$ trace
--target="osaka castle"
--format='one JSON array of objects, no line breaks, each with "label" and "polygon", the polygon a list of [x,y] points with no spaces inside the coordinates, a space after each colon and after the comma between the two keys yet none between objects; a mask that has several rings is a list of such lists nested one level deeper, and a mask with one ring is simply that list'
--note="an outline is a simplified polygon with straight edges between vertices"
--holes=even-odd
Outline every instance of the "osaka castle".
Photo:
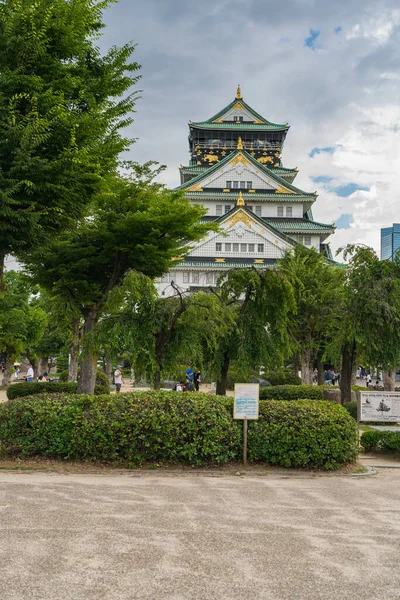
[{"label": "osaka castle", "polygon": [[221,274],[232,268],[248,268],[267,269],[273,267],[279,258],[299,244],[316,249],[332,261],[331,252],[326,240],[334,231],[334,225],[316,222],[313,218],[312,207],[317,198],[316,192],[306,192],[293,185],[299,170],[282,165],[282,152],[289,126],[268,121],[245,102],[239,85],[235,98],[224,108],[207,120],[189,123],[189,142],[190,158],[189,165],[180,167],[181,184],[177,189],[183,190],[193,204],[201,203],[208,211],[203,221],[216,221],[219,225],[219,231],[210,233],[193,247],[188,255],[179,259],[169,273],[158,281],[158,290],[164,295],[173,294],[172,281],[183,291],[194,291],[216,285]]}]

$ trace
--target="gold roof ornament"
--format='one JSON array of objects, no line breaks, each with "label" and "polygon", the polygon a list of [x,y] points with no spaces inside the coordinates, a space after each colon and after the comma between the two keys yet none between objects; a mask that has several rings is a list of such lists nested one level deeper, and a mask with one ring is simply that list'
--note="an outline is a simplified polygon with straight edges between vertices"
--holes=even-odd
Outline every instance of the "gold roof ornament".
[{"label": "gold roof ornament", "polygon": [[239,195],[236,206],[245,206],[245,203],[242,192],[240,192]]},{"label": "gold roof ornament", "polygon": [[239,84],[237,88],[236,99],[242,99],[241,89],[240,84]]},{"label": "gold roof ornament", "polygon": [[237,150],[243,150],[244,148],[243,144],[242,139],[240,136],[238,139]]}]

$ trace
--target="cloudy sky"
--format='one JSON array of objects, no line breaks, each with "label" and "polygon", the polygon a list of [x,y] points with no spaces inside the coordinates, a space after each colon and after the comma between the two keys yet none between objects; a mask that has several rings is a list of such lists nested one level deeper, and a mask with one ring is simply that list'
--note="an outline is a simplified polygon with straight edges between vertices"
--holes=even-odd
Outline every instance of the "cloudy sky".
[{"label": "cloudy sky", "polygon": [[139,139],[131,152],[131,158],[142,162],[151,159],[168,166],[163,179],[170,186],[179,185],[178,166],[188,162],[188,121],[206,120],[231,101],[240,82],[244,99],[257,111],[270,120],[291,125],[283,153],[283,165],[300,169],[296,184],[308,191],[318,190],[319,196],[313,208],[316,221],[337,223],[337,232],[330,240],[334,249],[349,242],[364,242],[379,250],[380,228],[400,221],[400,93],[400,6],[397,0],[176,0],[121,0],[105,13],[106,28],[101,43],[102,49],[132,40],[138,44],[134,57],[142,66],[141,97],[131,135]]}]

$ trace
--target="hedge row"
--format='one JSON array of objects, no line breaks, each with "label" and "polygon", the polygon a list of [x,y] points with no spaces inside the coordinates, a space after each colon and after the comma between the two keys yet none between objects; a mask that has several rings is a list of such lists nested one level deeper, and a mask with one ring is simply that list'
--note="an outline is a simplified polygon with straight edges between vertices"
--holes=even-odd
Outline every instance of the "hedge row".
[{"label": "hedge row", "polygon": [[[231,398],[195,393],[178,393],[162,391],[100,396],[76,395],[43,395],[15,401],[0,406],[0,444],[3,452],[25,456],[41,455],[58,458],[112,461],[182,463],[194,465],[224,463],[242,457],[242,424],[232,419],[233,402]],[[260,401],[260,419],[249,423],[248,440],[249,460],[259,460],[286,467],[318,467],[333,469],[356,458],[358,447],[357,425],[343,408],[333,403],[306,400],[298,402]]]},{"label": "hedge row", "polygon": [[360,442],[365,451],[388,451],[386,452],[400,451],[400,432],[382,431],[374,430],[372,431],[367,431],[362,434]]},{"label": "hedge row", "polygon": [[272,386],[285,385],[301,385],[301,378],[297,375],[292,372],[286,371],[280,372],[266,372],[261,376],[270,382]]},{"label": "hedge row", "polygon": [[268,387],[260,388],[260,399],[265,400],[283,400],[290,401],[303,399],[316,400],[323,400],[323,388],[319,386],[309,385],[301,385],[279,385]]},{"label": "hedge row", "polygon": [[[70,394],[76,394],[78,385],[77,383],[57,383],[49,382],[43,383],[35,382],[25,383],[26,382],[14,384],[7,389],[7,399],[12,400],[19,398],[33,396],[44,393],[49,394],[65,393]],[[96,383],[94,393],[97,395],[109,393],[110,388]]]},{"label": "hedge row", "polygon": [[357,407],[357,403],[356,401],[352,401],[343,404],[344,407],[355,420],[357,420],[357,411],[358,411]]}]

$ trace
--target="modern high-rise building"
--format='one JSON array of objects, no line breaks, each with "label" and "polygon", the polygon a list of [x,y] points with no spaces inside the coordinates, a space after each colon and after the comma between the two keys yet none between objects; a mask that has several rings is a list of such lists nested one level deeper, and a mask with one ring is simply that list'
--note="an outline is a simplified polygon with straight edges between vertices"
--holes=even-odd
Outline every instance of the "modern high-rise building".
[{"label": "modern high-rise building", "polygon": [[189,165],[180,167],[181,183],[178,189],[183,190],[193,204],[201,203],[208,209],[204,220],[217,222],[220,227],[218,232],[211,232],[193,247],[189,254],[179,260],[171,271],[159,281],[159,291],[167,295],[173,291],[170,285],[172,281],[184,291],[194,291],[216,285],[221,274],[232,268],[246,268],[269,269],[289,250],[300,244],[314,248],[332,261],[331,252],[326,240],[334,231],[334,225],[316,222],[313,218],[312,207],[317,197],[316,192],[305,192],[292,184],[298,173],[297,169],[283,166],[281,158],[282,150],[289,128],[288,124],[272,123],[259,114],[244,101],[239,85],[235,99],[207,121],[189,122],[189,140],[190,160]]},{"label": "modern high-rise building", "polygon": [[400,248],[400,224],[397,223],[392,225],[391,227],[383,228],[381,230],[381,260],[392,260]]}]

